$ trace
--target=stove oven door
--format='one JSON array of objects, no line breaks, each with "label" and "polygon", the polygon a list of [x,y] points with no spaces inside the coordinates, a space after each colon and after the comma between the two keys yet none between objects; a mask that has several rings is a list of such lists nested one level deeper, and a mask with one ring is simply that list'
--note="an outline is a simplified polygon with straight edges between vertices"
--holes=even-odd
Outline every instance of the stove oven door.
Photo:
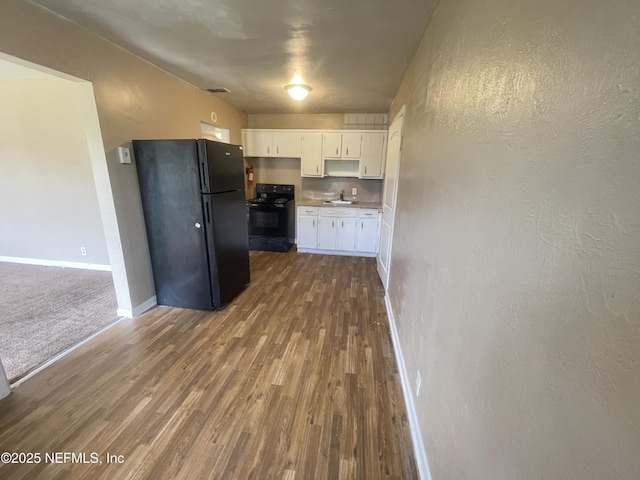
[{"label": "stove oven door", "polygon": [[287,238],[288,234],[288,219],[286,204],[260,203],[249,203],[249,217],[248,226],[249,236],[264,237],[276,237]]}]

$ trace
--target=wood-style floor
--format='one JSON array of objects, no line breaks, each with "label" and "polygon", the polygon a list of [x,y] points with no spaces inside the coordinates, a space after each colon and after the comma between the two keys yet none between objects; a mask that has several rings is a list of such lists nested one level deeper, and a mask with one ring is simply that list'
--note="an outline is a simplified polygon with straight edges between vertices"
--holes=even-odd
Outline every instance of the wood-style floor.
[{"label": "wood-style floor", "polygon": [[0,451],[28,454],[14,460],[33,460],[27,464],[0,464],[0,478],[5,479],[138,479],[413,479],[417,477],[408,424],[385,312],[382,287],[375,269],[375,259],[290,253],[251,252],[252,283],[228,308],[216,313],[158,307],[135,319],[124,321],[18,387],[10,396],[0,402]]}]

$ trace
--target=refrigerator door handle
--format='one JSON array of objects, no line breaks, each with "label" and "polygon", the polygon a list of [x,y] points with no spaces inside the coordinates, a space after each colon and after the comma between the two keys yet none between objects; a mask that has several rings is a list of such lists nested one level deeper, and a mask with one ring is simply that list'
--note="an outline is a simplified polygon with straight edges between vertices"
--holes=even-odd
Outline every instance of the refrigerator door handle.
[{"label": "refrigerator door handle", "polygon": [[207,223],[211,224],[210,206],[208,201],[205,202],[206,207]]}]

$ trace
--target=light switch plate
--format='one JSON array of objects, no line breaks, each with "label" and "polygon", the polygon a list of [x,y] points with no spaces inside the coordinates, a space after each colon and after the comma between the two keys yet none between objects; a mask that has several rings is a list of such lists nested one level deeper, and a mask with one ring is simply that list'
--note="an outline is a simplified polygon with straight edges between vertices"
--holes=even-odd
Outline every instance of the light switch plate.
[{"label": "light switch plate", "polygon": [[353,196],[357,195],[357,189],[358,188],[354,187],[352,189],[352,195],[355,195]]},{"label": "light switch plate", "polygon": [[119,148],[118,146],[118,151],[119,159],[121,164],[131,164],[131,158],[130,149],[127,147],[120,146]]}]

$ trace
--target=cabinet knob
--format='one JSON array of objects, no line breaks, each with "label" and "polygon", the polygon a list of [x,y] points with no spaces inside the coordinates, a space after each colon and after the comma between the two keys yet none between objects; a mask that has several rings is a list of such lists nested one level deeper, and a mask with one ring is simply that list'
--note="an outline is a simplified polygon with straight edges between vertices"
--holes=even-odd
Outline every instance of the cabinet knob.
[{"label": "cabinet knob", "polygon": [[339,152],[338,153],[338,148],[336,148],[336,156],[337,156]]},{"label": "cabinet knob", "polygon": [[319,166],[316,166],[316,173],[319,173]]},{"label": "cabinet knob", "polygon": [[349,153],[349,150],[347,146],[346,151],[346,155],[350,154]]},{"label": "cabinet knob", "polygon": [[365,165],[364,173],[366,174],[367,172],[367,168]]}]

